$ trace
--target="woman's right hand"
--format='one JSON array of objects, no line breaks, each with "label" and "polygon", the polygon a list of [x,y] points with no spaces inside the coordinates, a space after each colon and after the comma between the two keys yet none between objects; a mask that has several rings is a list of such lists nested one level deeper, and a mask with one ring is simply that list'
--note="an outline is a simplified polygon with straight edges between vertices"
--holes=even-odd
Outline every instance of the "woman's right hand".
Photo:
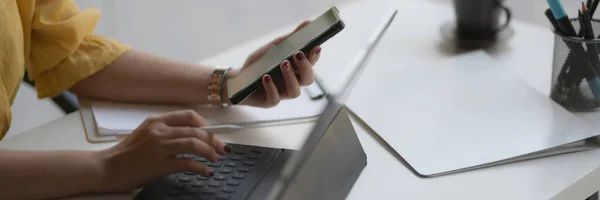
[{"label": "woman's right hand", "polygon": [[203,118],[192,110],[172,112],[149,118],[144,122],[130,135],[115,146],[99,152],[101,163],[101,173],[104,178],[101,187],[107,187],[105,191],[110,192],[130,191],[138,188],[152,181],[173,173],[187,171],[211,177],[214,173],[204,164],[188,158],[176,158],[176,155],[187,154],[192,154],[201,156],[212,162],[218,161],[220,154],[226,154],[231,150],[211,134],[206,132],[199,128],[207,125]]}]

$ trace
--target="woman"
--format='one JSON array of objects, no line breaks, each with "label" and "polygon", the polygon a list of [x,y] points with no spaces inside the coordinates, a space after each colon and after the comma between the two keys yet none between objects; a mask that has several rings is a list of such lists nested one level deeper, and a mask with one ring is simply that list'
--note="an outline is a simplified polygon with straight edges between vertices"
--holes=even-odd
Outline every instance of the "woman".
[{"label": "woman", "polygon": [[[99,99],[153,103],[208,104],[220,105],[229,103],[222,91],[226,89],[208,90],[211,80],[237,76],[238,71],[231,71],[225,76],[219,75],[222,71],[210,66],[202,66],[170,60],[140,52],[109,38],[91,34],[100,14],[96,10],[80,11],[72,0],[8,0],[0,2],[0,76],[0,138],[7,132],[11,121],[10,107],[19,87],[25,68],[29,78],[35,81],[38,97],[43,98],[55,95],[65,90],[69,90],[80,96]],[[207,166],[190,160],[174,158],[176,154],[193,153],[214,161],[221,154],[227,154],[230,149],[212,135],[195,128],[207,125],[202,117],[192,111],[177,111],[149,118],[126,139],[111,148],[95,151],[36,151],[0,150],[0,199],[45,199],[86,193],[115,192],[126,191],[137,188],[150,181],[174,172],[189,171],[209,176],[213,174]],[[243,102],[245,106],[268,107],[276,106],[282,100],[294,98],[300,94],[300,87],[313,83],[312,67],[319,58],[320,47],[315,47],[308,55],[298,52],[294,55],[295,69],[286,60],[281,65],[283,81],[277,84],[267,75],[262,78],[264,88]],[[253,62],[274,46],[286,38],[289,34],[274,40],[249,56],[244,66]]]}]

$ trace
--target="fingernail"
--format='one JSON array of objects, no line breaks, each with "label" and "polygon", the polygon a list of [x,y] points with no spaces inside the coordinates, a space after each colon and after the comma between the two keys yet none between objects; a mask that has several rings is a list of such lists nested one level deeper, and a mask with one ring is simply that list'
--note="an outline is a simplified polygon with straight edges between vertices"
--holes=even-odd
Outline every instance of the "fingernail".
[{"label": "fingernail", "polygon": [[316,52],[317,54],[321,52],[321,47],[317,47]]},{"label": "fingernail", "polygon": [[284,70],[286,71],[290,71],[290,65],[289,61],[284,61],[283,66]]},{"label": "fingernail", "polygon": [[265,75],[265,80],[267,83],[271,83],[272,81],[271,77],[269,75]]},{"label": "fingernail", "polygon": [[300,61],[304,59],[304,54],[302,52],[298,52],[296,55],[296,59]]},{"label": "fingernail", "polygon": [[214,171],[210,171],[209,174],[210,177],[214,176]]},{"label": "fingernail", "polygon": [[225,152],[230,153],[231,152],[231,148],[227,145],[225,145],[224,148]]}]

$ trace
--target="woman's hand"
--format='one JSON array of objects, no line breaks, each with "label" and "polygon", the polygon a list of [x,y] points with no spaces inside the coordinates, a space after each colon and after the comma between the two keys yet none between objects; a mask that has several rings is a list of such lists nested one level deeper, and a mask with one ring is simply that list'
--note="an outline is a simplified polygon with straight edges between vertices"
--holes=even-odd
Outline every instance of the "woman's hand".
[{"label": "woman's hand", "polygon": [[172,112],[149,118],[138,127],[133,133],[116,145],[99,153],[102,164],[103,186],[108,187],[105,191],[110,192],[129,191],[140,187],[149,182],[173,173],[187,171],[211,177],[214,173],[204,164],[188,158],[176,158],[176,155],[189,154],[199,155],[212,162],[216,162],[219,158],[219,154],[226,154],[230,149],[210,133],[204,131],[199,128],[208,124],[194,111],[187,110]]},{"label": "woman's hand", "polygon": [[[280,68],[282,75],[282,81],[275,83],[269,75],[262,76],[262,82],[263,88],[259,89],[242,102],[240,104],[258,107],[265,107],[265,108],[277,106],[281,100],[292,99],[297,97],[301,94],[300,86],[306,86],[312,84],[314,81],[314,73],[312,68],[318,60],[320,55],[321,47],[318,46],[309,51],[308,56],[299,51],[293,55],[294,66],[287,60],[280,63]],[[254,52],[248,57],[243,66],[242,69],[250,65],[261,57],[272,48],[278,45],[291,35],[309,23],[311,21],[304,21],[292,32],[277,38]],[[236,76],[238,72],[233,72],[231,76]]]}]

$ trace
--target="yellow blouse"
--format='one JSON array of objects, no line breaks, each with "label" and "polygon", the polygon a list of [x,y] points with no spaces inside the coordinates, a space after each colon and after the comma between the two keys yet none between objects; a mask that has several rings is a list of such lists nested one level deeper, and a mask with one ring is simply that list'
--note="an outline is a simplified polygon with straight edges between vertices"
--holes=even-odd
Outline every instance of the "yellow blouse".
[{"label": "yellow blouse", "polygon": [[26,69],[29,80],[35,81],[38,98],[42,98],[54,96],[71,87],[80,80],[93,74],[114,61],[131,47],[102,36],[91,34],[100,17],[99,11],[94,9],[80,11],[76,4],[71,0],[0,0],[0,73],[1,77],[0,86],[0,140],[4,137],[10,126],[11,120],[11,107]]}]

